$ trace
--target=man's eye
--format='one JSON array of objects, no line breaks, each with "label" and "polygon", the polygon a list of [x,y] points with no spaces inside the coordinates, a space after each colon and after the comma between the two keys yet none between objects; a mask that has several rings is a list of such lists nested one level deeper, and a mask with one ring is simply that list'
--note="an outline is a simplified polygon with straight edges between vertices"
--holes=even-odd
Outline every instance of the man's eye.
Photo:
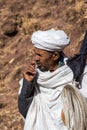
[{"label": "man's eye", "polygon": [[37,55],[41,57],[43,55],[39,54]]},{"label": "man's eye", "polygon": [[42,57],[42,55],[40,54],[36,54],[36,56]]},{"label": "man's eye", "polygon": [[38,56],[42,56],[40,54],[36,54]]}]

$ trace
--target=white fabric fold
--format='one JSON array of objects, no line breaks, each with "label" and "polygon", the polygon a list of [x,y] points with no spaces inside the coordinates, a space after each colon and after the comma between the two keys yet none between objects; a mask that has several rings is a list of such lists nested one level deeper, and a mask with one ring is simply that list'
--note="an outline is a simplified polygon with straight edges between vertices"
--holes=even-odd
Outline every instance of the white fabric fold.
[{"label": "white fabric fold", "polygon": [[82,81],[81,85],[82,89],[81,87],[80,91],[85,98],[87,98],[87,66],[86,64],[84,71],[84,73],[82,75]]},{"label": "white fabric fold", "polygon": [[[52,72],[41,72],[38,68],[37,70],[39,74],[38,81],[39,87],[40,88],[36,87],[36,92],[34,96],[33,100],[30,107],[29,108],[26,119],[25,120],[24,130],[67,130],[66,125],[65,127],[61,119],[61,111],[63,107],[63,105],[61,99],[61,93],[65,85],[70,83],[71,85],[73,81],[73,74],[69,67],[66,65],[59,68],[55,71],[51,73]],[[87,67],[86,65],[82,78],[82,89],[80,89],[80,91],[85,98],[87,98]],[[20,95],[21,91],[23,84],[23,79],[20,80],[20,86],[19,93]],[[52,81],[51,79],[52,77]]]},{"label": "white fabric fold", "polygon": [[28,111],[25,123],[24,130],[67,130],[66,126],[64,125],[62,120],[61,117],[61,113],[63,106],[61,99],[61,94],[62,90],[66,84],[71,83],[72,83],[73,78],[73,74],[70,68],[66,65],[59,68],[55,71],[51,73],[52,72],[41,72],[38,68],[37,70],[39,74],[37,82],[38,82],[39,87],[36,86],[36,90],[37,90],[34,97],[30,107]]}]

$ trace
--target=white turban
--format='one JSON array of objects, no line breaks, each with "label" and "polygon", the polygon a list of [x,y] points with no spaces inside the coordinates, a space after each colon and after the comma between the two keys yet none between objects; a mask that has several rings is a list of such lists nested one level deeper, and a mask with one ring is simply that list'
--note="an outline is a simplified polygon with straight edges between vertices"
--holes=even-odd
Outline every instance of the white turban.
[{"label": "white turban", "polygon": [[32,34],[31,40],[35,47],[41,49],[49,51],[61,51],[70,43],[70,39],[69,38],[64,31],[60,30],[56,30],[52,29],[51,30],[41,31],[42,30],[37,31]]}]

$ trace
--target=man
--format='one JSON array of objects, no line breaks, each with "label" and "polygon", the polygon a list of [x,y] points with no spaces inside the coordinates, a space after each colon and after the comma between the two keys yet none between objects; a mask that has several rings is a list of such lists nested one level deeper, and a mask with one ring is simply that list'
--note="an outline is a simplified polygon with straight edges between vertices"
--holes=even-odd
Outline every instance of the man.
[{"label": "man", "polygon": [[[61,97],[61,94],[64,87],[68,84],[76,84],[76,82],[73,82],[73,72],[67,64],[66,66],[66,58],[64,54],[63,53],[63,49],[70,44],[70,40],[69,38],[64,31],[51,29],[52,30],[42,31],[38,31],[34,32],[31,39],[33,44],[34,44],[35,50],[34,48],[35,54],[35,61],[31,63],[23,74],[23,78],[20,82],[21,88],[20,86],[18,102],[19,110],[22,115],[23,116],[25,121],[24,130],[67,130],[67,128],[64,124],[61,115],[63,109],[63,105]],[[85,76],[86,72],[87,74],[87,69],[85,69],[85,73],[84,74],[85,79],[84,80],[85,84],[83,83],[82,92],[83,96],[87,97],[87,90],[85,85],[87,83],[87,76]]]}]

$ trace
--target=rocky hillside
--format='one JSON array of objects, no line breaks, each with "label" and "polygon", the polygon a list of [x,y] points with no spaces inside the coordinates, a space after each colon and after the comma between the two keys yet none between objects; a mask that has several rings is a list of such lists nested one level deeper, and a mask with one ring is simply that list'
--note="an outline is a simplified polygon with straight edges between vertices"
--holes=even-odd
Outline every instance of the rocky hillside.
[{"label": "rocky hillside", "polygon": [[63,29],[69,36],[71,40],[71,44],[64,50],[67,56],[72,57],[75,53],[79,53],[79,49],[83,39],[85,32],[87,28],[87,0],[56,0],[6,0],[0,0],[0,130],[22,130],[23,128],[23,123],[22,118],[18,111],[17,101],[18,97],[18,92],[19,86],[18,82],[22,76],[22,71],[24,68],[32,58],[33,54],[33,47],[30,40],[32,32],[39,29],[44,30],[53,28],[58,29]]}]

